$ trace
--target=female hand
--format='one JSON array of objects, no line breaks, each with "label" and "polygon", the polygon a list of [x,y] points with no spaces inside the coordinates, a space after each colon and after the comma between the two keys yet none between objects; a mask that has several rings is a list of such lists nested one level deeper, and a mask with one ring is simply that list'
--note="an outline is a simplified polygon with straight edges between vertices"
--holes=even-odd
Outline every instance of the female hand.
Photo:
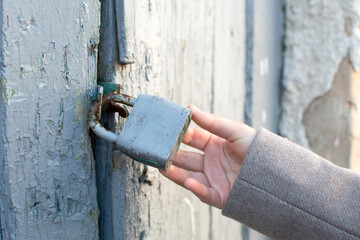
[{"label": "female hand", "polygon": [[190,126],[182,142],[201,151],[202,153],[179,150],[176,155],[172,166],[166,171],[159,171],[166,177],[194,193],[201,201],[218,208],[222,208],[239,173],[242,163],[250,145],[256,134],[256,130],[244,124],[232,121],[215,115],[204,113],[192,105],[188,107],[192,110],[192,120],[203,129],[191,127]]}]

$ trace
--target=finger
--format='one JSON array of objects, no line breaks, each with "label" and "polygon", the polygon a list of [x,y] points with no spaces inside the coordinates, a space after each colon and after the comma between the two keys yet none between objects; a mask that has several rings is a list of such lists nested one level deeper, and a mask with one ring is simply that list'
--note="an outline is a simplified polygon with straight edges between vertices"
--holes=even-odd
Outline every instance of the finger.
[{"label": "finger", "polygon": [[167,171],[159,170],[162,175],[163,175],[172,181],[181,186],[184,186],[184,181],[188,178],[190,178],[190,174],[188,171],[178,168],[173,165],[172,165]]},{"label": "finger", "polygon": [[193,105],[188,106],[192,111],[192,120],[198,125],[202,128],[220,137],[228,140],[232,138],[235,132],[237,132],[247,131],[251,128],[244,124],[232,121],[213,114],[210,114],[203,112]]},{"label": "finger", "polygon": [[184,187],[189,190],[197,196],[203,202],[216,207],[218,208],[222,208],[222,205],[220,196],[216,190],[214,188],[205,186],[195,179],[189,178],[184,183]]},{"label": "finger", "polygon": [[187,179],[191,178],[195,179],[203,184],[207,186],[209,186],[209,183],[207,179],[203,173],[197,173],[185,170],[172,165],[167,171],[164,171],[160,170],[160,173],[164,175],[166,177],[179,185],[184,187],[184,183]]},{"label": "finger", "polygon": [[200,150],[203,151],[208,143],[211,136],[211,133],[208,132],[202,129],[191,127],[189,127],[189,128],[183,139],[183,143]]},{"label": "finger", "polygon": [[199,172],[203,170],[204,157],[203,154],[181,150],[178,150],[177,154],[175,156],[173,164],[178,167],[188,170],[192,171],[196,171]]}]

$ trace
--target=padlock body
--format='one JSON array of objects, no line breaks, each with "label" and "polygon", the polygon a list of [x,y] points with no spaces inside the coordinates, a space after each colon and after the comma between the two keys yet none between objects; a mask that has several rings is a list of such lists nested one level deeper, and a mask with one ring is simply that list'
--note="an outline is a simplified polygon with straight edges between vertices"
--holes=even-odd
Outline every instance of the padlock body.
[{"label": "padlock body", "polygon": [[116,143],[122,152],[135,160],[160,169],[168,169],[171,164],[190,123],[191,119],[191,110],[160,97],[142,94],[144,95],[139,95],[117,139]]}]

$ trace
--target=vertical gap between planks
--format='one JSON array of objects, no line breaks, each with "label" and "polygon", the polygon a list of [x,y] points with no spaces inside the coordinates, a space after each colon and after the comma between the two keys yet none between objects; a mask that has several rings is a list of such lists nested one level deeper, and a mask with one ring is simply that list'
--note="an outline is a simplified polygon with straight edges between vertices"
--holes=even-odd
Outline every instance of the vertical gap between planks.
[{"label": "vertical gap between planks", "polygon": [[[246,38],[245,47],[246,51],[245,62],[245,94],[244,113],[244,117],[246,125],[252,126],[252,116],[253,100],[252,102],[253,94],[253,55],[254,33],[254,0],[246,0],[246,18],[245,16],[246,22]],[[242,240],[249,240],[249,228],[242,224],[241,231]]]}]

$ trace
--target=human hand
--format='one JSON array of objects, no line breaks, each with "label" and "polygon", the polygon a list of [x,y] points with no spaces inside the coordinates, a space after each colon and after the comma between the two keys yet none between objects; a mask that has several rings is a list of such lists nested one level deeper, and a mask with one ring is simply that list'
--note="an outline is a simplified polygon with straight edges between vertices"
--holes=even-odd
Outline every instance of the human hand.
[{"label": "human hand", "polygon": [[190,105],[189,107],[192,111],[192,119],[200,128],[189,127],[189,128],[183,139],[183,143],[202,151],[202,153],[179,150],[176,155],[172,166],[166,171],[160,171],[164,176],[194,193],[203,202],[218,208],[222,208],[239,173],[242,163],[250,145],[256,134],[256,130],[244,124],[236,122],[211,114],[204,113],[194,106]]}]

